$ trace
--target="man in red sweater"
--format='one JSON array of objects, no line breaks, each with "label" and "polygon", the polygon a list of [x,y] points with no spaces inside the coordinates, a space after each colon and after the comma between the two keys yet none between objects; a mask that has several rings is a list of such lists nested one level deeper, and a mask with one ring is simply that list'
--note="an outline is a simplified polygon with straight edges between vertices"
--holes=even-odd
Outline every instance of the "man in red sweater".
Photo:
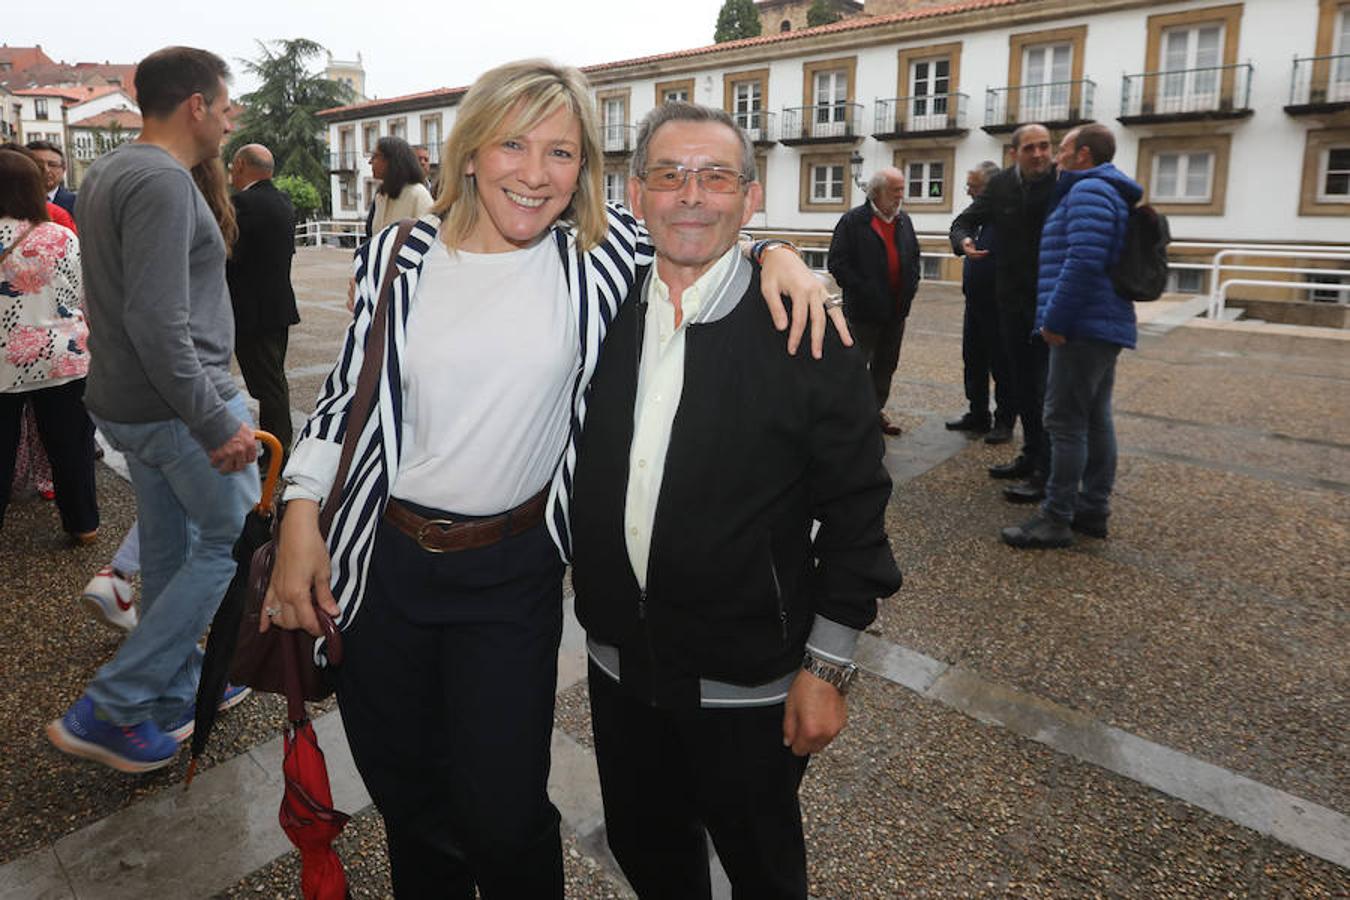
[{"label": "man in red sweater", "polygon": [[920,278],[919,248],[912,221],[900,208],[905,189],[905,177],[897,168],[889,167],[877,171],[868,182],[866,202],[844,214],[835,227],[828,257],[828,270],[843,291],[844,307],[852,334],[867,363],[876,395],[880,428],[887,435],[899,435],[901,430],[885,413],[893,375],[897,367],[906,321]]}]

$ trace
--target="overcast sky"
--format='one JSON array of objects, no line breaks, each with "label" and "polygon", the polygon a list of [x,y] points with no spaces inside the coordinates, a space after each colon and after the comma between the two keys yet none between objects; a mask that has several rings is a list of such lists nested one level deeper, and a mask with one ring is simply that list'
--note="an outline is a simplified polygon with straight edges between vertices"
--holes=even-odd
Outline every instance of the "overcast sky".
[{"label": "overcast sky", "polygon": [[11,46],[40,45],[53,60],[133,62],[157,48],[175,43],[199,46],[223,55],[235,71],[235,95],[252,88],[236,59],[256,57],[256,39],[307,37],[327,47],[337,59],[350,60],[362,53],[368,96],[389,97],[433,88],[466,85],[485,69],[509,60],[538,55],[580,66],[710,45],[721,0],[682,0],[676,3],[641,0],[576,0],[569,2],[530,0],[480,0],[433,3],[338,0],[213,5],[147,0],[124,0],[110,5],[82,0],[60,5],[5,0],[0,35]]}]

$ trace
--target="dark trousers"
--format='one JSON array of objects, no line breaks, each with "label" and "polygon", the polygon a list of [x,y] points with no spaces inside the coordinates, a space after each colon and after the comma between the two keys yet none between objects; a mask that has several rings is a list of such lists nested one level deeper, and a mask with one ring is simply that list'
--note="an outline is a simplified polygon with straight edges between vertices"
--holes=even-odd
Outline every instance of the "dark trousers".
[{"label": "dark trousers", "polygon": [[354,762],[385,821],[394,894],[399,898],[473,898],[475,884],[482,898],[561,898],[563,886],[559,815],[547,795],[558,651],[562,625],[562,564],[543,524],[487,548],[440,554],[429,553],[387,523],[380,523],[360,610],[344,635],[344,660],[337,673],[337,696]]},{"label": "dark trousers", "polygon": [[782,743],[783,704],[737,709],[658,709],[625,693],[618,683],[592,665],[588,676],[592,719],[608,843],[624,873],[642,900],[702,900],[711,896],[705,827],[731,882],[734,898],[806,898],[805,851],[798,792],[808,759],[794,756]]},{"label": "dark trousers", "polygon": [[235,354],[249,394],[259,402],[259,428],[278,437],[285,452],[290,449],[293,433],[289,387],[285,372],[285,361],[288,344],[288,328],[277,331],[237,333],[235,345]]},{"label": "dark trousers", "polygon": [[1048,474],[1050,463],[1050,449],[1043,425],[1043,410],[1048,364],[1048,349],[1039,335],[1033,335],[1034,313],[1002,303],[999,307],[999,326],[1007,356],[1008,373],[1012,386],[1014,409],[1022,424],[1023,438],[1022,452],[1033,462],[1037,474],[1043,478]]},{"label": "dark trousers", "polygon": [[997,308],[992,297],[966,297],[964,313],[962,340],[962,353],[965,395],[969,403],[969,411],[974,418],[986,422],[990,420],[990,396],[989,381],[993,378],[995,408],[992,419],[998,424],[1011,427],[1015,418],[1015,403],[1007,369],[1007,355],[1000,333]]},{"label": "dark trousers", "polygon": [[95,531],[99,524],[94,467],[95,459],[94,428],[82,400],[86,380],[82,378],[61,385],[16,393],[0,393],[0,526],[6,512],[14,474],[24,403],[32,403],[38,432],[50,461],[55,500],[63,528],[67,533],[78,534]]},{"label": "dark trousers", "polygon": [[860,322],[849,321],[849,329],[866,362],[875,392],[878,409],[884,408],[889,397],[892,378],[897,368],[906,324],[906,318],[898,317],[886,323]]}]

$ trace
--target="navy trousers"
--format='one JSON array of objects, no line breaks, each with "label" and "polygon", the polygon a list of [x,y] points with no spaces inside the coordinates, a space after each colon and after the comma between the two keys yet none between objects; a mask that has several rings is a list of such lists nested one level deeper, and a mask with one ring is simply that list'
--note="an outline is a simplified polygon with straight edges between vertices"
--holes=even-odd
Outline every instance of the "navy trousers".
[{"label": "navy trousers", "polygon": [[[547,796],[558,652],[562,626],[562,562],[543,524],[487,548],[440,554],[427,552],[401,532],[382,521],[374,547],[367,588],[357,615],[344,634],[344,660],[337,673],[337,696],[354,762],[385,821],[394,893],[397,898],[473,898],[475,885],[481,898],[561,898],[563,886],[559,815]],[[436,514],[407,503],[423,515]]]}]

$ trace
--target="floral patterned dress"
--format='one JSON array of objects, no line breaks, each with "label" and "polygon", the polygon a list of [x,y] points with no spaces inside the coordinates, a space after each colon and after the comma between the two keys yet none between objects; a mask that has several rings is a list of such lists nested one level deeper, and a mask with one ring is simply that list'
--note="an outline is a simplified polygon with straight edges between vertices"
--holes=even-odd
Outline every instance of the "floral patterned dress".
[{"label": "floral patterned dress", "polygon": [[[0,263],[0,393],[24,392],[57,385],[84,377],[88,372],[87,329],[82,310],[78,241],[70,230],[54,223],[33,224],[0,217],[0,254],[23,237],[22,243]],[[49,499],[52,494],[51,472],[29,408],[25,411],[12,488],[17,495],[31,486]]]}]

